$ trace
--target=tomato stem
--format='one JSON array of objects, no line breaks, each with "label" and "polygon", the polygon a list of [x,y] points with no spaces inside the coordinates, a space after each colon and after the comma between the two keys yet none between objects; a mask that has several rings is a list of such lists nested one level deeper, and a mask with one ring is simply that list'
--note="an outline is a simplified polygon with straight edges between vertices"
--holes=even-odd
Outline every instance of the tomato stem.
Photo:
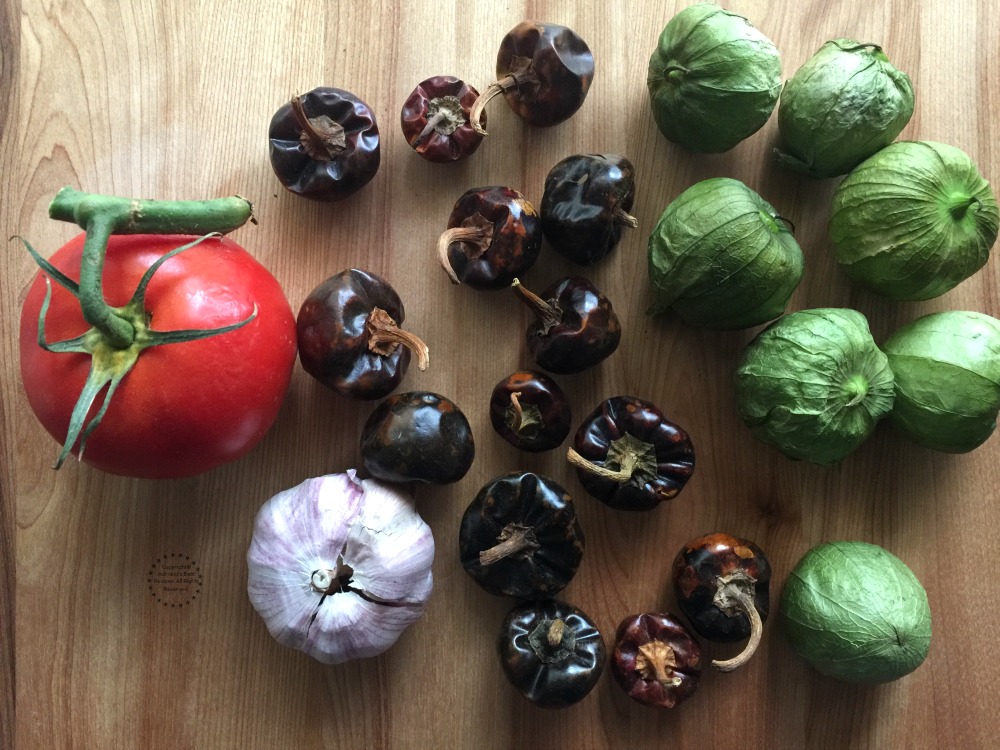
[{"label": "tomato stem", "polygon": [[[82,252],[79,282],[75,282],[39,255],[25,239],[21,241],[46,277],[46,294],[39,311],[37,342],[40,347],[50,352],[84,354],[91,358],[89,374],[72,412],[66,438],[54,467],[58,469],[78,444],[78,455],[82,456],[87,438],[99,425],[119,384],[129,372],[145,349],[155,346],[193,341],[233,331],[251,322],[257,315],[256,307],[251,315],[233,324],[211,329],[156,331],[149,329],[149,315],[145,308],[145,293],[152,276],[169,258],[210,238],[234,230],[253,218],[251,202],[238,196],[206,201],[150,201],[89,194],[67,187],[58,192],[49,207],[50,218],[76,223],[87,232]],[[120,308],[109,306],[103,294],[103,271],[108,242],[112,234],[141,234],[202,234],[158,258],[146,271],[128,303]],[[93,327],[76,338],[48,343],[45,334],[45,322],[51,299],[51,278],[78,298],[84,318]],[[97,398],[106,387],[104,397],[94,417],[87,418]]]},{"label": "tomato stem", "polygon": [[85,193],[65,186],[57,194],[49,206],[49,218],[78,224],[86,233],[80,272],[79,298],[84,318],[99,331],[113,348],[126,349],[131,345],[135,335],[134,326],[107,303],[103,295],[102,274],[108,240],[112,234],[191,234],[224,233],[234,230],[253,218],[251,202],[239,196],[205,201],[165,201],[139,200]]},{"label": "tomato stem", "polygon": [[[82,457],[87,437],[98,427],[109,405],[116,388],[135,364],[143,350],[155,346],[187,342],[209,337],[235,330],[251,322],[257,316],[257,308],[246,318],[233,324],[213,329],[190,329],[167,331],[150,330],[146,324],[144,301],[145,289],[156,270],[169,258],[215,235],[206,235],[172,250],[159,258],[147,269],[129,303],[116,312],[122,321],[129,323],[133,339],[127,347],[120,349],[114,347],[96,326],[79,336],[58,342],[47,342],[45,334],[45,322],[51,299],[51,282],[46,278],[46,293],[39,311],[37,342],[42,349],[56,353],[82,353],[91,356],[91,366],[82,391],[73,409],[65,441],[53,469],[59,469],[75,445],[79,442],[78,458]],[[106,385],[108,389],[95,417],[85,420],[97,397]],[[41,264],[44,270],[49,263]],[[63,283],[72,293],[72,288]]]},{"label": "tomato stem", "polygon": [[126,320],[122,318],[106,303],[103,292],[102,276],[107,244],[111,234],[114,221],[102,214],[97,214],[89,220],[86,227],[86,237],[81,260],[79,291],[79,300],[85,320],[101,332],[110,346],[118,350],[126,349],[133,343],[135,332],[133,326]]},{"label": "tomato stem", "polygon": [[63,187],[49,205],[49,215],[51,219],[75,223],[85,230],[95,216],[102,215],[111,220],[113,234],[185,234],[200,235],[214,232],[225,234],[242,226],[248,221],[256,223],[250,201],[238,195],[216,199],[197,201],[184,200],[178,201],[143,200],[86,193],[70,187]]}]

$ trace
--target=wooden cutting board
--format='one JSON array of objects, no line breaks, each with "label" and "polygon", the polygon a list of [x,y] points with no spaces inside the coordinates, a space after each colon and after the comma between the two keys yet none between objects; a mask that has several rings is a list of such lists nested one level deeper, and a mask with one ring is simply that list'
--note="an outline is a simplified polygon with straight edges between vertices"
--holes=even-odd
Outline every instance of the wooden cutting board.
[{"label": "wooden cutting board", "polygon": [[[1000,679],[991,654],[1000,637],[1000,585],[991,561],[999,527],[1000,437],[968,455],[940,455],[911,445],[885,425],[853,455],[831,469],[790,461],[751,437],[735,412],[731,375],[751,331],[714,333],[647,316],[646,239],[664,207],[687,186],[712,175],[741,178],[793,221],[808,267],[789,309],[845,305],[867,315],[877,340],[925,312],[962,308],[1000,315],[1000,269],[996,262],[945,296],[925,303],[891,303],[850,284],[833,260],[825,229],[836,179],[814,183],[772,163],[776,120],[725,155],[690,154],[663,139],[650,116],[645,88],[646,64],[662,26],[685,2],[589,3],[570,2],[184,2],[8,0],[0,16],[0,229],[22,235],[47,256],[78,230],[47,219],[47,203],[63,184],[101,193],[169,199],[242,194],[253,198],[260,223],[232,235],[278,277],[294,309],[326,276],[355,265],[385,276],[405,300],[408,327],[429,342],[433,366],[406,376],[405,388],[438,391],[460,404],[476,431],[477,461],[454,487],[419,489],[415,503],[436,534],[435,590],[426,616],[382,657],[329,668],[274,642],[247,600],[245,556],[256,511],[270,495],[305,478],[357,465],[359,429],[373,406],[335,397],[297,368],[274,430],[248,457],[195,479],[148,482],[109,476],[77,463],[52,471],[57,445],[35,421],[22,394],[15,326],[35,266],[16,242],[8,243],[2,281],[2,500],[0,522],[0,747],[28,748],[763,748],[982,748],[994,746]],[[675,609],[667,567],[690,537],[719,529],[754,539],[768,554],[775,571],[774,604],[789,570],[808,548],[823,541],[852,538],[881,544],[905,560],[929,591],[934,631],[930,657],[915,673],[894,684],[863,688],[824,679],[796,657],[772,621],[756,658],[735,674],[706,673],[696,696],[672,712],[643,708],[622,694],[608,674],[583,702],[563,711],[537,710],[506,684],[493,647],[500,620],[512,603],[479,590],[457,562],[458,522],[467,504],[486,480],[516,468],[543,472],[564,483],[575,498],[588,541],[583,566],[563,595],[592,615],[609,641],[623,616],[648,609]],[[596,370],[562,379],[579,419],[609,395],[630,394],[654,401],[692,434],[698,456],[696,476],[676,500],[646,515],[614,512],[587,496],[559,452],[528,457],[511,449],[489,427],[486,403],[495,382],[528,363],[522,341],[528,313],[512,296],[452,287],[434,259],[434,244],[458,195],[474,185],[507,184],[539,202],[545,174],[559,159],[580,152],[621,152],[637,165],[637,228],[589,276],[612,298],[625,328],[620,350]],[[968,151],[988,180],[1000,181],[1000,21],[990,0],[768,2],[735,0],[726,6],[749,17],[780,48],[786,78],[827,39],[846,36],[879,43],[914,82],[917,109],[902,137],[944,141]],[[490,135],[473,158],[450,167],[425,163],[400,138],[398,108],[417,81],[450,73],[485,88],[502,34],[526,17],[568,24],[588,41],[596,57],[596,80],[580,113],[562,126],[542,130],[525,127],[501,101],[490,106]],[[382,167],[372,183],[346,203],[319,206],[283,191],[267,163],[266,130],[271,114],[291,95],[321,85],[349,88],[372,105],[382,127]],[[147,581],[173,564],[200,583],[185,606],[164,606]],[[539,287],[575,269],[548,249],[524,281]]]}]

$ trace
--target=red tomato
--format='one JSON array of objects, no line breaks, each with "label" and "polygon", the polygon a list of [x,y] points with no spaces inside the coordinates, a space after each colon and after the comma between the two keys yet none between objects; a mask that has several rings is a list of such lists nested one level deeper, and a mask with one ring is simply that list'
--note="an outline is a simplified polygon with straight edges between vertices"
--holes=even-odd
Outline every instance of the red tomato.
[{"label": "red tomato", "polygon": [[[134,477],[159,478],[193,476],[240,457],[257,444],[274,422],[287,389],[296,353],[295,320],[287,299],[275,278],[240,246],[227,238],[209,239],[167,260],[154,274],[147,290],[145,305],[154,330],[206,329],[233,324],[251,315],[257,306],[257,317],[239,329],[200,340],[147,348],[120,384],[101,423],[87,439],[82,461],[102,470]],[[38,419],[61,445],[65,440],[71,413],[86,380],[91,359],[87,354],[46,352],[37,343],[38,314],[45,294],[44,274],[39,273],[27,293],[20,322],[20,365],[25,392]],[[194,238],[162,235],[116,235],[109,242],[103,276],[104,297],[110,306],[122,306],[129,301],[144,271],[159,257]],[[77,336],[89,328],[74,296],[55,282],[46,322],[46,339],[49,343]],[[84,234],[78,235],[48,260],[71,279],[79,279]],[[100,392],[87,419],[96,414],[105,394]]]}]

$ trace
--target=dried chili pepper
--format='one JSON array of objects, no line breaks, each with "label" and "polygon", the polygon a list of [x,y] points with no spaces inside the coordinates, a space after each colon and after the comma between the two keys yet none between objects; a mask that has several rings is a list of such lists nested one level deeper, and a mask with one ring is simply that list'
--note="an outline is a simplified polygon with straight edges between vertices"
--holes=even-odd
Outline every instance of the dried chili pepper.
[{"label": "dried chili pepper", "polygon": [[297,337],[300,360],[306,372],[336,392],[353,398],[374,399],[385,397],[400,384],[411,360],[411,352],[416,354],[419,368],[424,371],[428,364],[428,348],[421,339],[399,327],[404,317],[404,307],[398,295],[388,282],[373,273],[358,269],[348,269],[331,277],[315,288],[302,304],[297,317]]},{"label": "dried chili pepper", "polygon": [[567,454],[569,460],[576,466],[579,479],[590,494],[614,508],[626,510],[649,510],[677,495],[693,474],[695,463],[694,448],[685,430],[667,419],[655,404],[629,396],[619,396],[605,400],[581,425]]},{"label": "dried chili pepper", "polygon": [[638,222],[629,212],[634,201],[635,171],[630,161],[618,155],[578,154],[564,159],[555,165],[546,177],[540,211],[543,234],[553,249],[571,261],[583,265],[593,264],[608,255],[619,242],[623,227],[637,228]]},{"label": "dried chili pepper", "polygon": [[469,119],[470,110],[479,93],[474,88],[457,78],[449,76],[436,76],[427,79],[418,84],[404,102],[401,112],[401,126],[404,137],[409,145],[423,158],[432,162],[452,162],[466,158],[477,150],[482,140],[482,135],[474,130]]},{"label": "dried chili pepper", "polygon": [[602,674],[607,655],[602,635],[592,619],[581,610],[565,602],[550,599],[545,601],[525,603],[514,608],[504,619],[497,641],[498,652],[502,668],[510,683],[531,702],[545,708],[560,708],[580,702],[593,689]]},{"label": "dried chili pepper", "polygon": [[496,67],[497,81],[489,86],[475,102],[470,117],[473,125],[483,136],[482,117],[486,103],[502,93],[512,110],[529,125],[542,127],[556,125],[568,119],[582,106],[594,76],[594,58],[586,42],[568,27],[550,23],[525,21],[520,23],[503,37],[498,53]]},{"label": "dried chili pepper", "polygon": [[378,126],[374,114],[367,104],[350,92],[330,87],[319,87],[303,95],[294,97],[274,113],[269,128],[270,158],[272,167],[279,180],[289,191],[309,199],[328,202],[341,200],[361,189],[375,176],[380,164],[380,143]]},{"label": "dried chili pepper", "polygon": [[551,479],[529,472],[501,475],[483,486],[463,515],[459,536],[460,558],[466,571],[478,584],[491,593],[528,599],[542,599],[552,596],[566,586],[575,574],[582,558],[585,541],[572,500],[566,490]]},{"label": "dried chili pepper", "polygon": [[447,230],[441,234],[438,243],[438,259],[454,284],[464,283],[477,290],[495,290],[507,288],[517,276],[527,270],[535,262],[541,248],[542,234],[538,215],[531,203],[520,192],[508,187],[492,186],[468,190],[457,201],[449,218]]}]

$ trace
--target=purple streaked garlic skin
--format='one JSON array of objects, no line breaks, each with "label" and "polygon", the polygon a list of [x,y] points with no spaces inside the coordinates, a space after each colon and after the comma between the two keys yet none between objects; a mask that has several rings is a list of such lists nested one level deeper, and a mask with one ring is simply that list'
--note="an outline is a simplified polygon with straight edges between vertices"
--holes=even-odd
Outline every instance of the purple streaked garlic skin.
[{"label": "purple streaked garlic skin", "polygon": [[359,480],[352,469],[344,473],[312,478],[269,499],[259,511],[247,557],[249,571],[248,592],[251,603],[264,620],[272,636],[282,644],[302,651],[324,663],[333,664],[381,654],[395,643],[405,628],[422,617],[433,587],[432,572],[434,541],[430,528],[416,512],[412,500],[395,486],[372,479]]}]

